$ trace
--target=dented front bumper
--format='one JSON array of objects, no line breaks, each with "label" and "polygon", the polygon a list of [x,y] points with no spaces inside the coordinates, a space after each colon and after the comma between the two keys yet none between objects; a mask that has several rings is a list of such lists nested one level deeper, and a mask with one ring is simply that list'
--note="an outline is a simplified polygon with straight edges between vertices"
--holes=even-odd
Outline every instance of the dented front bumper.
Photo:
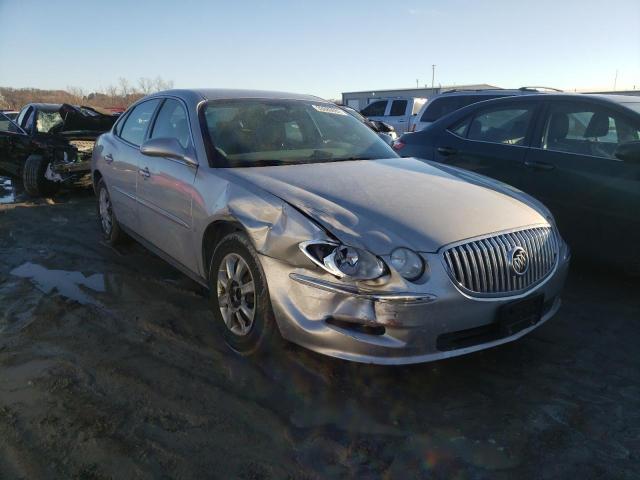
[{"label": "dented front bumper", "polygon": [[[361,291],[321,272],[292,267],[286,263],[264,255],[260,258],[268,280],[273,309],[280,330],[284,338],[322,354],[359,362],[381,364],[405,364],[426,362],[460,355],[502,344],[520,338],[552,317],[560,307],[560,295],[568,270],[569,258],[561,258],[548,278],[524,294],[498,298],[478,298],[468,296],[454,285],[437,256],[433,254],[429,261],[431,268],[429,279],[426,283],[412,287],[411,291]],[[543,314],[539,321],[511,335],[507,335],[497,328],[498,312],[503,305],[534,295],[543,295]]]}]

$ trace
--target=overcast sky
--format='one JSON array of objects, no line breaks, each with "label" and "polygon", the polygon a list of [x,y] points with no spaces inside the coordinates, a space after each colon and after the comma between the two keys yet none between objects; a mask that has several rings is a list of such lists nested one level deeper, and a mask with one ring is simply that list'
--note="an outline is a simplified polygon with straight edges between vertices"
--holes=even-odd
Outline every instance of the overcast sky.
[{"label": "overcast sky", "polygon": [[228,87],[285,90],[336,98],[344,91],[410,87],[431,83],[432,64],[436,64],[435,85],[486,83],[504,87],[542,85],[568,89],[613,89],[617,71],[617,89],[640,88],[640,0],[589,0],[487,1],[457,0],[437,1],[320,0],[316,1],[272,0],[182,1],[0,0],[0,86],[48,88],[82,87],[86,91],[100,90],[124,77],[135,83],[139,77],[160,77],[174,81],[175,87]]}]

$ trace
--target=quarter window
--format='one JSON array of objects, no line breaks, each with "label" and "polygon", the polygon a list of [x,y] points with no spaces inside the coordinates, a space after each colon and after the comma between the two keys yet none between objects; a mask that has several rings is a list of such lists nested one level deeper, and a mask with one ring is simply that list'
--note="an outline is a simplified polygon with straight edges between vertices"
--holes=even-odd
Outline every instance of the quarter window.
[{"label": "quarter window", "polygon": [[382,101],[376,101],[372,103],[366,107],[360,113],[366,117],[384,116],[387,104],[387,99]]},{"label": "quarter window", "polygon": [[551,106],[546,121],[543,133],[542,144],[542,149],[614,159],[614,151],[619,143],[640,140],[640,125],[631,123],[616,112],[586,104],[557,104]]},{"label": "quarter window", "polygon": [[392,104],[390,114],[390,116],[401,116],[405,115],[406,110],[407,106],[407,100],[396,100],[392,102]]},{"label": "quarter window", "polygon": [[182,104],[178,101],[174,99],[166,99],[159,112],[153,128],[151,138],[176,138],[182,147],[186,149],[190,144],[190,132],[186,112]]},{"label": "quarter window", "polygon": [[510,106],[510,107],[480,111],[475,117],[468,128],[467,138],[473,140],[512,145],[523,145],[531,120],[533,111],[532,107],[519,105],[518,107]]},{"label": "quarter window", "polygon": [[136,106],[131,112],[125,120],[125,122],[120,131],[120,137],[125,140],[137,146],[142,144],[144,140],[148,125],[156,108],[161,100],[159,99],[153,99],[144,102]]}]

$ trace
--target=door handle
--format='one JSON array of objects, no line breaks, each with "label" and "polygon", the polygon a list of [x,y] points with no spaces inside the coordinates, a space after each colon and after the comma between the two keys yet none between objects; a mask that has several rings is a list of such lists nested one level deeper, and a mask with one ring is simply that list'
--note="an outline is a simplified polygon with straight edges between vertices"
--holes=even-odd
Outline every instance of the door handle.
[{"label": "door handle", "polygon": [[552,170],[556,167],[553,165],[545,162],[533,161],[525,161],[524,164],[526,167],[535,170]]},{"label": "door handle", "polygon": [[452,155],[457,154],[457,150],[455,148],[449,147],[437,147],[437,152],[444,156],[448,156]]},{"label": "door handle", "polygon": [[143,168],[145,169],[139,169],[138,172],[140,175],[146,178],[149,178],[151,174],[150,173],[148,167]]},{"label": "door handle", "polygon": [[105,162],[109,164],[111,164],[114,160],[112,155],[110,154],[106,154],[104,157]]}]

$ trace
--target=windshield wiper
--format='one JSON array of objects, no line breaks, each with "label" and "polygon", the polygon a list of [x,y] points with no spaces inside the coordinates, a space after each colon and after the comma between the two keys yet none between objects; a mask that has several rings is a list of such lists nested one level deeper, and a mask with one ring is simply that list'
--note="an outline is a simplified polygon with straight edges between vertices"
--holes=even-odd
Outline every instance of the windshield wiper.
[{"label": "windshield wiper", "polygon": [[331,152],[323,150],[315,149],[312,154],[308,157],[307,158],[311,160],[327,160],[332,159],[333,155]]}]

